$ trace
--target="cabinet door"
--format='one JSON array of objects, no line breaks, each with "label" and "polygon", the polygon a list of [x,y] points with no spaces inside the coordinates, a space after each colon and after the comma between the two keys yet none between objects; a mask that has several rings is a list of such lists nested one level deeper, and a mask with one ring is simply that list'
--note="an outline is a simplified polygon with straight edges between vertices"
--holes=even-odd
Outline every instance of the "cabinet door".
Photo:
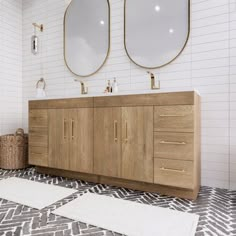
[{"label": "cabinet door", "polygon": [[98,175],[108,176],[115,177],[120,177],[121,165],[121,108],[95,108],[94,111],[94,173]]},{"label": "cabinet door", "polygon": [[31,109],[29,112],[29,164],[47,167],[48,165],[48,111],[45,109]]},{"label": "cabinet door", "polygon": [[49,167],[53,168],[64,169],[68,170],[69,168],[69,148],[70,136],[69,127],[70,123],[69,114],[67,110],[61,109],[51,109],[48,111],[49,119]]},{"label": "cabinet door", "polygon": [[69,166],[70,170],[80,172],[89,173],[93,173],[93,108],[80,108],[78,109],[73,109],[68,111],[70,119],[69,118],[70,126],[69,124],[70,133],[69,156]]},{"label": "cabinet door", "polygon": [[122,178],[139,181],[153,183],[153,168],[154,164],[153,149],[153,107],[122,107]]}]

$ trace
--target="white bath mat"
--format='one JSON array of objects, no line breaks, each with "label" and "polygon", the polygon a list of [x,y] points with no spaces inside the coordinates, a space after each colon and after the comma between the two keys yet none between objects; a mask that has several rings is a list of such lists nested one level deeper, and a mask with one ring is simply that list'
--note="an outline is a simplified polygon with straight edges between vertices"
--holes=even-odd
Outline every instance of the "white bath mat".
[{"label": "white bath mat", "polygon": [[6,179],[0,180],[0,198],[1,198],[37,209],[41,209],[54,203],[78,191],[63,187],[47,184],[41,183],[20,178],[11,177]]},{"label": "white bath mat", "polygon": [[130,236],[194,236],[195,234],[198,222],[199,216],[191,214],[172,210],[138,203],[95,194],[88,193],[83,195],[59,208],[52,212],[54,214],[85,223],[123,234]]}]

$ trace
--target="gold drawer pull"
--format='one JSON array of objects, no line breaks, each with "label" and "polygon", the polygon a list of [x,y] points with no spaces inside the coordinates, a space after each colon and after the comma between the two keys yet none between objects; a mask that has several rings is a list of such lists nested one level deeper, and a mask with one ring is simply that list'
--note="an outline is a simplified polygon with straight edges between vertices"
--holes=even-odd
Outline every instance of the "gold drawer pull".
[{"label": "gold drawer pull", "polygon": [[66,127],[67,121],[68,120],[64,119],[63,126],[63,133],[64,139],[67,139],[66,133],[67,131]]},{"label": "gold drawer pull", "polygon": [[117,126],[118,123],[116,119],[114,122],[114,142],[117,142],[118,141],[118,137]]},{"label": "gold drawer pull", "polygon": [[128,123],[126,119],[125,124],[125,142],[128,143]]},{"label": "gold drawer pull", "polygon": [[179,173],[183,173],[186,171],[184,170],[173,169],[162,167],[161,166],[160,170],[165,171],[167,171]]},{"label": "gold drawer pull", "polygon": [[181,114],[183,115],[171,115],[163,114],[158,115],[161,117],[184,117],[186,115]]},{"label": "gold drawer pull", "polygon": [[33,138],[38,137],[45,137],[46,135],[35,134],[30,131],[32,134],[30,134],[30,137],[32,138],[35,137]]},{"label": "gold drawer pull", "polygon": [[161,141],[160,144],[167,144],[180,145],[185,145],[188,143],[184,142],[179,142],[165,141]]},{"label": "gold drawer pull", "polygon": [[41,153],[32,152],[29,154],[36,155],[44,155]]},{"label": "gold drawer pull", "polygon": [[71,122],[71,136],[73,137],[71,137],[73,141],[74,137],[74,119],[72,119]]}]

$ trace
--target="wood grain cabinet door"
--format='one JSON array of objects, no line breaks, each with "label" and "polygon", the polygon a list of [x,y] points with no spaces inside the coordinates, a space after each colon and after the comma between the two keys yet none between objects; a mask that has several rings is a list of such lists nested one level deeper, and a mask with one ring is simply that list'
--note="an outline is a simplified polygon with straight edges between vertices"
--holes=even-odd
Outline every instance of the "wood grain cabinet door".
[{"label": "wood grain cabinet door", "polygon": [[81,108],[77,109],[72,109],[68,110],[69,116],[70,143],[69,144],[69,169],[73,171],[81,172],[86,173],[93,173],[93,108]]},{"label": "wood grain cabinet door", "polygon": [[107,108],[95,108],[94,111],[94,173],[98,175],[108,176],[113,177],[121,177],[121,108],[117,107]]},{"label": "wood grain cabinet door", "polygon": [[144,106],[146,107],[122,107],[122,174],[121,178],[132,180],[153,183],[154,176],[153,175],[154,158],[153,157],[153,107]]},{"label": "wood grain cabinet door", "polygon": [[29,164],[47,167],[48,165],[48,113],[46,109],[31,109],[29,112]]},{"label": "wood grain cabinet door", "polygon": [[49,132],[49,167],[53,168],[69,170],[69,147],[70,137],[69,128],[70,122],[69,124],[70,119],[68,111],[63,109],[50,109],[48,110],[49,120],[49,128],[48,126]]}]

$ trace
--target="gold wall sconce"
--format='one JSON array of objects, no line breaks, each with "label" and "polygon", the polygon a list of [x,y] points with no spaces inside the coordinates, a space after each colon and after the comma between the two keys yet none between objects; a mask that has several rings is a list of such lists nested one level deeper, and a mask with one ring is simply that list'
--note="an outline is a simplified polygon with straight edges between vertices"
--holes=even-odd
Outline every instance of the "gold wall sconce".
[{"label": "gold wall sconce", "polygon": [[43,32],[44,28],[43,24],[39,25],[35,23],[32,23],[32,24],[34,27],[34,34],[31,38],[31,51],[33,55],[37,55],[38,53],[38,42],[39,40],[37,34],[36,36],[36,31],[37,27],[40,31],[41,32]]},{"label": "gold wall sconce", "polygon": [[32,23],[32,25],[36,28],[38,28],[42,33],[44,29],[44,28],[43,24],[40,24],[40,25],[36,23]]}]

